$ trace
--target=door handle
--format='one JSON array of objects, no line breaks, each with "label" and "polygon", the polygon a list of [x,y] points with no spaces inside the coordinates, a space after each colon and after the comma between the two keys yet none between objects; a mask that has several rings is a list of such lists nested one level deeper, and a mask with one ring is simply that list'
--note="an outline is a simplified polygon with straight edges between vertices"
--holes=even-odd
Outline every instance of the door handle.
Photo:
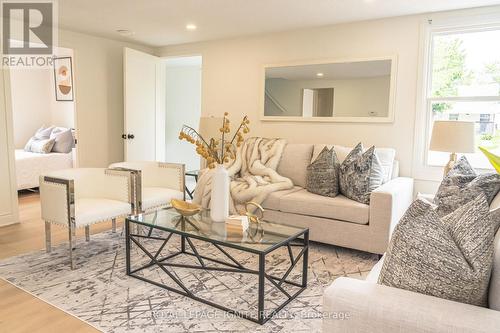
[{"label": "door handle", "polygon": [[128,134],[127,137],[129,139],[134,139],[135,136],[132,134]]}]

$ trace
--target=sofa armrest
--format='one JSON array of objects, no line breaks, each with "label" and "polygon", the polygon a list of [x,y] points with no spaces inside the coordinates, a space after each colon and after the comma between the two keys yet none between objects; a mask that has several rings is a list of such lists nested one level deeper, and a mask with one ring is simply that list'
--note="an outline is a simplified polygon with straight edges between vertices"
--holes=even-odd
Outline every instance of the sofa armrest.
[{"label": "sofa armrest", "polygon": [[447,300],[355,279],[347,278],[338,278],[331,286],[326,289],[323,298],[323,332],[368,332],[372,333],[411,332],[437,332],[496,332],[500,326],[500,312],[484,308]]},{"label": "sofa armrest", "polygon": [[370,200],[370,212],[369,223],[375,228],[377,233],[382,232],[387,235],[387,239],[388,241],[392,232],[399,220],[413,201],[414,181],[412,178],[402,177],[398,177],[389,181],[376,189],[371,193]]}]

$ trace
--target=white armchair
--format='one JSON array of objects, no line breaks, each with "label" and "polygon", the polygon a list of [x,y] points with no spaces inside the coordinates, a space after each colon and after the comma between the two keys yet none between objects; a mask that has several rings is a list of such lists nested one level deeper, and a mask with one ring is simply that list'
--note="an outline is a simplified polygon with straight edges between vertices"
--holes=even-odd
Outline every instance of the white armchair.
[{"label": "white armchair", "polygon": [[134,204],[138,212],[146,212],[165,207],[169,205],[171,199],[185,199],[185,169],[184,164],[169,163],[149,161],[140,161],[138,162],[123,162],[111,164],[108,168],[118,170],[132,170],[138,172],[135,182]]},{"label": "white armchair", "polygon": [[40,188],[41,212],[42,218],[45,222],[46,240],[46,251],[51,252],[51,224],[56,224],[69,228],[69,252],[71,268],[74,269],[73,250],[76,243],[76,228],[85,227],[86,242],[90,240],[90,225],[100,222],[112,220],[113,226],[113,231],[116,231],[116,218],[126,216],[132,213],[132,196],[135,172],[131,171],[112,170],[101,168],[75,168],[56,171],[40,176]]}]

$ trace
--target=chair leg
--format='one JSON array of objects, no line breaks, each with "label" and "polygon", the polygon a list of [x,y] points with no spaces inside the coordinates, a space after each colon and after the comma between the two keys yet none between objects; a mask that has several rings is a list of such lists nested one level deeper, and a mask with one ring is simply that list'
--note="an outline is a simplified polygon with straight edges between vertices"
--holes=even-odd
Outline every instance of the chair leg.
[{"label": "chair leg", "polygon": [[46,221],[45,222],[45,238],[46,252],[49,253],[51,252],[51,223]]},{"label": "chair leg", "polygon": [[86,242],[89,242],[90,240],[90,226],[86,226],[85,229],[85,236]]},{"label": "chair leg", "polygon": [[74,260],[73,255],[73,251],[76,240],[75,229],[72,223],[69,223],[68,233],[69,235],[69,250],[70,264],[71,270],[74,270],[75,268]]},{"label": "chair leg", "polygon": [[116,233],[116,218],[113,218],[112,221],[112,232],[115,233]]}]

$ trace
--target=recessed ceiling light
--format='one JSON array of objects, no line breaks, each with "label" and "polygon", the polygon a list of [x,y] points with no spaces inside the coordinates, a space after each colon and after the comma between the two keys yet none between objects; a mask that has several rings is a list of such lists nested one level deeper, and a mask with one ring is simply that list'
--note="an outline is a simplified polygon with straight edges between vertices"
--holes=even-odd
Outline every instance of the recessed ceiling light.
[{"label": "recessed ceiling light", "polygon": [[116,32],[123,36],[127,36],[126,37],[134,35],[134,32],[130,30],[124,29],[120,29],[116,30]]},{"label": "recessed ceiling light", "polygon": [[187,24],[186,27],[187,30],[192,31],[196,30],[197,28],[198,27],[194,24]]},{"label": "recessed ceiling light", "polygon": [[317,75],[315,76],[319,77],[323,77],[324,75],[325,74],[320,72],[315,74]]}]

